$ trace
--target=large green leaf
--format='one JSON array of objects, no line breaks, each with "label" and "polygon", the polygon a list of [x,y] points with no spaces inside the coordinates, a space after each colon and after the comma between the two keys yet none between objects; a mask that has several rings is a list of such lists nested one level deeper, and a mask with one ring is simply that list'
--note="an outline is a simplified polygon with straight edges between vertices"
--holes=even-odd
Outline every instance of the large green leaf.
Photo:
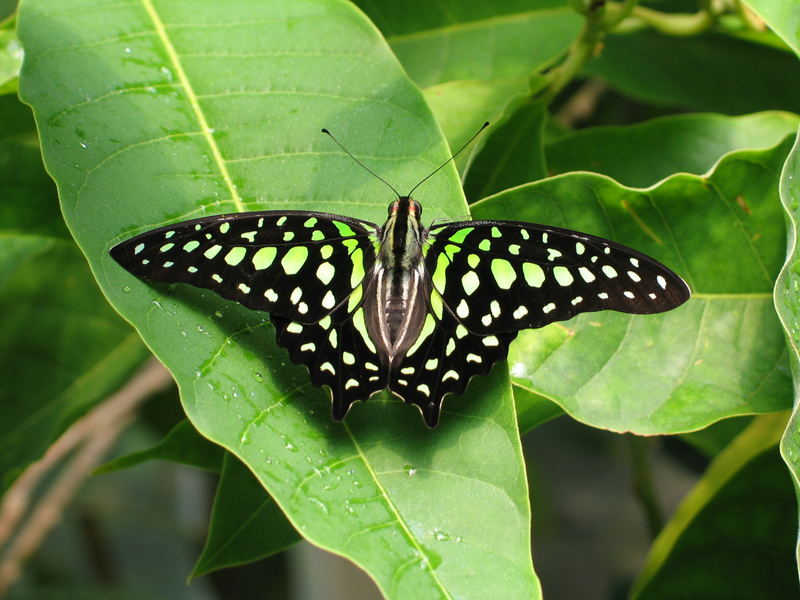
[{"label": "large green leaf", "polygon": [[[780,185],[781,200],[787,216],[787,258],[775,285],[775,305],[785,332],[789,353],[794,383],[795,408],[781,443],[781,453],[791,472],[798,498],[800,498],[800,415],[798,399],[800,395],[800,249],[798,245],[798,225],[800,221],[800,190],[797,185],[800,180],[800,130],[793,148],[784,166]],[[800,559],[800,543],[797,554]]]},{"label": "large green leaf", "polygon": [[34,126],[29,110],[11,95],[0,98],[0,187],[3,191],[0,206],[0,325],[0,489],[4,489],[27,464],[39,458],[50,443],[93,404],[113,391],[148,354],[137,335],[119,318],[99,292],[82,255],[69,236],[59,212],[55,188],[43,168]]},{"label": "large green leaf", "polygon": [[[144,0],[130,4],[82,0],[26,0],[21,8],[19,31],[26,53],[20,92],[34,106],[48,168],[58,183],[66,219],[108,297],[176,376],[187,415],[200,432],[236,455],[261,481],[298,531],[315,544],[348,557],[368,571],[388,597],[488,597],[527,598],[538,595],[538,583],[531,568],[528,497],[508,377],[502,367],[474,382],[466,395],[448,401],[439,430],[427,431],[413,408],[383,397],[355,407],[344,424],[330,422],[327,394],[310,386],[304,369],[289,365],[285,352],[277,348],[267,317],[194,288],[147,285],[129,276],[108,257],[108,249],[119,240],[161,224],[200,215],[261,208],[325,209],[374,220],[383,219],[391,195],[318,132],[325,125],[398,189],[409,186],[449,156],[446,145],[419,91],[412,85],[371,24],[345,1],[323,0],[212,3]],[[418,191],[428,218],[462,216],[467,210],[453,166]]]},{"label": "large green leaf", "polygon": [[548,145],[546,151],[548,170],[554,174],[583,170],[605,174],[628,186],[639,187],[649,186],[677,172],[704,174],[726,153],[741,149],[771,147],[796,130],[800,118],[794,114],[782,112],[765,112],[738,117],[710,114],[677,115],[659,118],[635,125],[587,128],[565,136]]},{"label": "large green leaf", "polygon": [[633,591],[632,598],[647,600],[683,598],[710,598],[787,599],[800,597],[793,548],[797,528],[795,500],[790,479],[775,447],[785,426],[786,413],[759,417],[721,453],[717,456],[701,479],[683,501],[672,518],[655,541],[640,578]]},{"label": "large green leaf", "polygon": [[408,73],[420,87],[428,87],[445,82],[471,79],[488,81],[524,77],[549,65],[566,50],[577,34],[581,24],[581,18],[562,0],[507,0],[500,3],[489,0],[475,0],[468,2],[450,0],[433,4],[420,0],[392,3],[369,0],[359,0],[358,3],[379,27]]},{"label": "large green leaf", "polygon": [[785,143],[763,151],[741,151],[727,155],[709,176],[678,174],[647,190],[629,189],[604,176],[582,173],[560,176],[504,192],[473,205],[473,215],[487,219],[512,215],[521,220],[551,224],[603,236],[639,249],[674,268],[692,286],[693,298],[685,305],[664,315],[636,316],[610,312],[584,314],[568,322],[522,333],[513,346],[509,359],[516,382],[560,404],[567,412],[584,423],[617,431],[632,431],[645,434],[682,432],[700,428],[717,420],[736,415],[769,412],[789,407],[791,392],[785,348],[772,304],[772,286],[784,257],[783,221],[777,199],[778,175],[789,145]]},{"label": "large green leaf", "polygon": [[607,36],[601,56],[586,64],[585,73],[600,76],[625,93],[649,103],[692,110],[740,114],[774,109],[800,112],[800,87],[793,83],[800,78],[800,63],[789,53],[755,43],[723,35],[713,34],[684,38],[667,37],[650,31],[643,31],[634,34]]},{"label": "large green leaf", "polygon": [[783,40],[800,58],[800,3],[782,0],[745,0],[746,4],[750,6]]}]

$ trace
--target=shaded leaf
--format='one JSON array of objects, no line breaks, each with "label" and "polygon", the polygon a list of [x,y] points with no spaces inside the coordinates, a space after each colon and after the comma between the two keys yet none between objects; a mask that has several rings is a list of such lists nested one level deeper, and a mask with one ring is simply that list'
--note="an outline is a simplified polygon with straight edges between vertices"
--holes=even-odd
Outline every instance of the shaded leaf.
[{"label": "shaded leaf", "polygon": [[218,473],[222,467],[222,461],[225,454],[221,448],[211,443],[199,434],[189,421],[184,419],[171,429],[161,441],[152,447],[145,450],[125,455],[108,462],[99,468],[95,470],[95,474],[102,474],[119,470],[130,468],[151,460],[162,460],[174,462]]},{"label": "shaded leaf", "polygon": [[624,93],[653,104],[699,111],[710,111],[731,114],[743,114],[766,110],[782,110],[800,112],[800,86],[793,84],[800,76],[800,64],[795,57],[783,51],[723,35],[709,34],[685,38],[666,37],[648,30],[632,34],[607,36],[601,56],[586,65],[585,72],[602,78]]},{"label": "shaded leaf", "polygon": [[206,543],[192,572],[192,577],[197,577],[219,569],[252,562],[288,548],[301,539],[275,502],[266,492],[261,484],[243,464],[230,454],[226,452],[212,511]]},{"label": "shaded leaf", "polygon": [[51,442],[95,403],[114,391],[148,354],[138,337],[114,312],[100,293],[82,255],[72,241],[60,215],[54,186],[44,170],[30,113],[15,97],[7,96],[0,99],[0,173],[3,201],[0,207],[0,341],[0,489],[4,489],[27,464],[39,458]]},{"label": "shaded leaf", "polygon": [[643,187],[652,185],[676,172],[704,174],[725,154],[736,150],[772,147],[797,129],[799,119],[795,114],[780,112],[765,112],[737,117],[730,117],[714,114],[697,114],[668,116],[633,125],[588,128],[567,135],[548,145],[546,149],[548,171],[552,174],[583,170],[605,174],[628,186]]},{"label": "shaded leaf", "polygon": [[469,201],[473,202],[506,189],[541,179],[546,176],[546,171],[543,141],[544,134],[543,130],[547,119],[547,107],[543,101],[528,101],[520,106],[505,122],[496,127],[471,165],[465,181],[465,192]]},{"label": "shaded leaf", "polygon": [[[261,481],[299,532],[320,547],[342,554],[366,570],[389,598],[472,595],[530,599],[539,593],[531,565],[528,497],[508,378],[502,367],[474,381],[466,395],[448,400],[439,430],[427,431],[413,408],[382,396],[354,407],[345,424],[332,423],[327,393],[310,387],[305,369],[289,365],[285,351],[278,349],[266,314],[252,312],[203,290],[178,286],[150,286],[129,276],[107,256],[112,244],[154,226],[195,216],[261,208],[325,209],[375,221],[383,220],[391,195],[318,132],[325,125],[395,187],[410,186],[449,156],[430,111],[374,29],[350,4],[338,1],[263,2],[135,4],[42,1],[23,4],[19,32],[27,53],[20,86],[23,97],[34,105],[48,167],[59,184],[66,221],[86,253],[105,292],[177,378],[187,416],[202,434],[235,454]],[[417,194],[429,218],[459,216],[467,210],[453,166],[449,166]]]},{"label": "shaded leaf", "polygon": [[455,163],[462,176],[467,170],[473,157],[479,153],[485,142],[507,119],[514,110],[532,92],[528,79],[514,79],[501,81],[485,82],[473,80],[452,81],[427,88],[424,93],[426,99],[442,128],[452,152],[456,152],[460,148],[470,139],[484,122],[489,121],[492,127],[480,136],[456,158]]},{"label": "shaded leaf", "polygon": [[786,421],[786,413],[759,417],[716,458],[701,479],[683,501],[672,518],[655,541],[632,595],[635,599],[710,598],[798,598],[800,594],[793,552],[796,529],[796,504],[790,480],[779,457],[776,446]]},{"label": "shaded leaf", "polygon": [[473,215],[484,219],[512,215],[521,220],[551,224],[606,237],[635,248],[667,264],[688,281],[694,296],[686,305],[663,315],[635,316],[609,312],[591,313],[538,330],[524,332],[513,345],[509,359],[514,380],[561,405],[572,416],[592,426],[646,434],[683,432],[701,428],[717,420],[736,415],[771,412],[789,406],[790,384],[782,335],[772,304],[772,286],[784,256],[783,220],[776,200],[778,173],[790,146],[786,143],[764,151],[741,151],[727,155],[709,176],[674,175],[648,191],[626,188],[603,176],[583,173],[559,176],[504,192],[473,205]]}]

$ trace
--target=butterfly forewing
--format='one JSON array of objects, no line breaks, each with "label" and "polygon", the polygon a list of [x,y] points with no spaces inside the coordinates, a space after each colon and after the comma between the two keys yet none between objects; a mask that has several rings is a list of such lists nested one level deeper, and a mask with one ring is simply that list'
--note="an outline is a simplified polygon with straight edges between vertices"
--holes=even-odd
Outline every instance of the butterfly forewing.
[{"label": "butterfly forewing", "polygon": [[293,362],[308,366],[312,383],[318,386],[328,385],[332,394],[334,419],[342,419],[352,403],[387,387],[387,373],[366,330],[362,306],[364,290],[375,260],[375,226],[369,223],[325,213],[267,211],[202,218],[157,229],[123,242],[112,249],[112,256],[130,272],[151,280],[169,282],[183,282],[209,289],[250,308],[269,312],[276,330],[278,343],[287,349]]},{"label": "butterfly forewing", "polygon": [[121,243],[112,249],[111,254],[121,265],[134,274],[155,281],[187,283],[212,290],[249,308],[266,311],[293,321],[310,324],[321,320],[349,298],[352,291],[359,286],[375,259],[374,240],[375,225],[357,220],[324,213],[266,211],[215,216],[187,221],[148,232]]},{"label": "butterfly forewing", "polygon": [[455,223],[433,227],[429,233],[426,266],[446,308],[472,333],[487,335],[541,327],[555,321],[566,320],[580,313],[609,309],[628,313],[645,314],[662,312],[682,304],[689,296],[689,290],[684,281],[659,262],[625,246],[600,238],[564,229],[510,221],[476,221]]}]

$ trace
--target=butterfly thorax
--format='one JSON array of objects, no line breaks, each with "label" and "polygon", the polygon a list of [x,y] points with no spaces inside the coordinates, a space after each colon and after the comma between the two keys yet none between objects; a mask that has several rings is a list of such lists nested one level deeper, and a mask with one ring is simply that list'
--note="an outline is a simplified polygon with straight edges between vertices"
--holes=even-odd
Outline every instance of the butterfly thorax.
[{"label": "butterfly thorax", "polygon": [[410,197],[401,197],[390,205],[388,219],[380,230],[380,244],[377,255],[377,260],[367,290],[364,308],[371,337],[376,341],[381,356],[389,366],[399,364],[408,348],[415,342],[421,330],[427,310],[426,297],[431,292],[422,261],[422,246],[424,230],[419,218],[422,207]]}]

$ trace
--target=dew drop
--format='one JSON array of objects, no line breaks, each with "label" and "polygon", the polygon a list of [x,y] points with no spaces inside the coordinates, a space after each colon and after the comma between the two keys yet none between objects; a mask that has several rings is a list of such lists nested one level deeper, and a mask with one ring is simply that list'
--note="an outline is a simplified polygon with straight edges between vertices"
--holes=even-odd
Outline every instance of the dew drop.
[{"label": "dew drop", "polygon": [[131,291],[131,287],[129,286],[124,286],[123,288],[123,292],[126,293],[130,293]]}]

